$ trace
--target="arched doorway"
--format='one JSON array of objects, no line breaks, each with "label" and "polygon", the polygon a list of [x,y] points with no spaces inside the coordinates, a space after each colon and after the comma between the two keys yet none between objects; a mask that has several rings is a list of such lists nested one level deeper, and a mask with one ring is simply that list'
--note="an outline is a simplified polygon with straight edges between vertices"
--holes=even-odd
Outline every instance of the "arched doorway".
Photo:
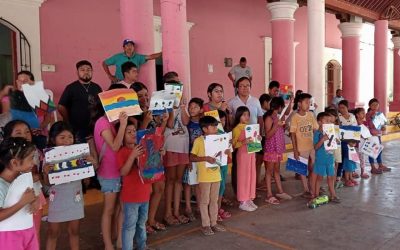
[{"label": "arched doorway", "polygon": [[0,83],[0,87],[6,84],[10,84],[14,82],[17,72],[21,70],[27,70],[31,71],[31,56],[30,45],[24,34],[15,26],[13,24],[2,18],[0,18]]},{"label": "arched doorway", "polygon": [[337,89],[341,88],[342,84],[342,67],[338,61],[334,60],[330,60],[326,65],[326,106],[329,106],[332,102],[332,100],[335,95]]}]

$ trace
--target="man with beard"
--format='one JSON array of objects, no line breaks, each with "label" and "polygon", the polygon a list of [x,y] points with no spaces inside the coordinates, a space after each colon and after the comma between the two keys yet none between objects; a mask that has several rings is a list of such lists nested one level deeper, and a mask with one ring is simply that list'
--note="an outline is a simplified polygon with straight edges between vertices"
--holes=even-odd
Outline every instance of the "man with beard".
[{"label": "man with beard", "polygon": [[[110,57],[103,61],[103,68],[111,82],[115,83],[124,79],[124,75],[121,68],[122,65],[127,62],[131,62],[136,65],[138,72],[140,67],[140,66],[147,62],[148,60],[152,60],[161,57],[162,53],[161,52],[148,55],[144,55],[136,53],[135,48],[135,43],[129,39],[125,39],[123,42],[123,52],[114,55]],[[112,75],[109,69],[110,65],[115,65],[116,69],[115,70],[115,75]]]},{"label": "man with beard", "polygon": [[89,106],[94,103],[95,98],[102,90],[99,85],[91,81],[92,77],[92,66],[90,62],[83,59],[76,64],[78,80],[67,85],[59,101],[58,110],[62,116],[64,121],[69,122],[75,133],[75,137],[76,141],[81,143],[86,142],[86,137],[92,133],[88,129],[90,121],[90,111]]}]

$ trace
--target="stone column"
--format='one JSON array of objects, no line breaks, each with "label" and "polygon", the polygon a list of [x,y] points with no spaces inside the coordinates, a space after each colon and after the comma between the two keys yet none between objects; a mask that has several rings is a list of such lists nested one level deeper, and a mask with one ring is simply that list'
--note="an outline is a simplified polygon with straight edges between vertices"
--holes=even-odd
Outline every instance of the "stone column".
[{"label": "stone column", "polygon": [[345,99],[349,101],[350,108],[353,108],[363,106],[363,105],[360,101],[360,84],[359,80],[360,70],[360,37],[363,23],[342,22],[338,26],[341,31],[342,35],[342,83],[343,95]]},{"label": "stone column", "polygon": [[190,76],[190,68],[189,45],[189,32],[187,27],[186,0],[160,0],[161,8],[162,33],[163,55],[163,69],[164,73],[171,71],[177,72],[181,81],[184,85],[184,95],[188,100],[190,97],[190,83],[191,85]]},{"label": "stone column", "polygon": [[400,110],[400,36],[396,36],[392,38],[392,41],[394,45],[393,52],[393,101],[390,105],[390,111],[392,111],[399,112]]},{"label": "stone column", "polygon": [[325,96],[326,98],[325,89],[325,66],[323,61],[324,57],[325,37],[325,0],[308,0],[307,3],[308,25],[308,92],[313,95],[318,107],[323,108],[325,105]]},{"label": "stone column", "polygon": [[[132,39],[135,43],[135,52],[141,54],[148,55],[154,53],[154,37],[153,14],[153,1],[145,0],[120,0],[120,15],[122,39]],[[156,86],[155,60],[150,60],[140,67],[139,77],[139,81],[142,81],[148,88],[150,94],[157,89]]]},{"label": "stone column", "polygon": [[278,81],[283,84],[294,84],[294,44],[294,12],[298,9],[299,5],[293,2],[274,2],[267,4],[267,8],[271,13],[272,41],[272,79]]},{"label": "stone column", "polygon": [[378,99],[380,103],[380,111],[387,114],[388,110],[387,84],[387,75],[388,41],[388,20],[379,20],[375,22],[374,45],[374,97]]}]

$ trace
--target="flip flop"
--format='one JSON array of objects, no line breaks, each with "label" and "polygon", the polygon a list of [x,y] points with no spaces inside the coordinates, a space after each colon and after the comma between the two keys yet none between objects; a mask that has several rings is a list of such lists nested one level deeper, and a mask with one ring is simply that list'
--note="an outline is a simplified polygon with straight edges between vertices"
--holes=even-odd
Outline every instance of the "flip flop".
[{"label": "flip flop", "polygon": [[179,225],[181,224],[179,220],[175,217],[174,216],[170,216],[166,218],[164,218],[165,223],[169,226],[174,226]]},{"label": "flip flop", "polygon": [[156,232],[154,228],[152,226],[148,225],[146,225],[146,233],[148,234],[152,234]]},{"label": "flip flop", "polygon": [[270,197],[265,199],[265,203],[266,202],[273,205],[279,205],[280,203],[278,199],[277,199],[273,196]]},{"label": "flip flop", "polygon": [[157,231],[164,231],[166,230],[166,226],[164,224],[157,222],[156,221],[154,225],[150,225],[151,227]]},{"label": "flip flop", "polygon": [[221,217],[222,221],[224,219],[230,218],[232,216],[230,212],[226,211],[223,209],[219,209],[218,216]]},{"label": "flip flop", "polygon": [[183,215],[179,215],[178,217],[175,218],[179,221],[180,224],[185,224],[189,223],[189,218]]}]

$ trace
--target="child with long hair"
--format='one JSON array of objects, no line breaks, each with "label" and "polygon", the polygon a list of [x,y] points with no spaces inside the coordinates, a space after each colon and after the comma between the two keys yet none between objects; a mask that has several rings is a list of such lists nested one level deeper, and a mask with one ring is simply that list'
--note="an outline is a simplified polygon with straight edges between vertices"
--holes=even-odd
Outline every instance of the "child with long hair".
[{"label": "child with long hair", "polygon": [[33,185],[31,171],[34,165],[34,155],[36,151],[36,147],[31,143],[22,138],[7,138],[0,145],[0,244],[2,249],[20,249],[39,250],[38,241],[33,223],[33,217],[31,213],[35,212],[33,205],[36,199],[34,191],[32,187]]},{"label": "child with long hair", "polygon": [[[374,98],[369,101],[368,106],[369,104],[369,110],[366,115],[366,125],[369,129],[372,136],[376,136],[379,138],[379,142],[381,142],[381,138],[382,134],[386,129],[384,125],[380,128],[376,128],[373,121],[374,120],[376,115],[378,115],[379,105],[379,101],[375,98]],[[374,174],[381,174],[384,172],[390,172],[391,168],[387,167],[383,164],[382,157],[382,153],[381,151],[376,160],[375,158],[369,157],[369,161],[371,165],[371,173]]]},{"label": "child with long hair", "polygon": [[[222,221],[231,217],[231,213],[223,209],[222,206],[223,203],[229,206],[233,206],[233,202],[228,199],[224,198],[224,196],[226,188],[226,182],[229,170],[232,166],[232,155],[230,154],[228,158],[228,165],[226,165],[220,166],[221,178],[219,193],[218,204],[218,221]],[[218,109],[218,113],[222,127],[223,127],[225,132],[229,131],[228,130],[227,123],[227,118],[228,120],[227,114],[223,111]],[[223,131],[219,131],[218,133],[223,133]]]},{"label": "child with long hair", "polygon": [[[33,184],[33,188],[35,192],[35,194],[38,198],[36,202],[37,202],[38,209],[33,215],[34,223],[37,235],[39,242],[39,248],[40,246],[40,232],[41,220],[43,211],[43,207],[46,203],[46,200],[42,191],[41,176],[41,160],[43,157],[43,153],[38,149],[37,149],[34,156],[34,166],[32,169]],[[7,123],[3,130],[5,140],[6,139],[12,137],[18,137],[23,138],[29,142],[32,142],[32,134],[29,125],[25,121],[19,120],[14,120],[8,123]]]},{"label": "child with long hair", "polygon": [[270,103],[270,109],[264,115],[264,122],[266,138],[265,142],[264,155],[264,163],[266,171],[266,176],[267,196],[265,201],[271,204],[279,204],[279,200],[273,196],[272,192],[271,183],[271,179],[273,174],[276,184],[278,191],[276,195],[279,199],[284,199],[289,200],[293,198],[283,191],[280,175],[280,163],[283,158],[283,154],[286,148],[285,149],[284,131],[285,123],[279,119],[279,115],[282,111],[285,106],[284,100],[280,97],[273,97]]},{"label": "child with long hair", "polygon": [[[95,99],[95,103],[92,108],[92,123],[94,126],[93,134],[96,150],[99,155],[99,167],[97,171],[97,176],[101,187],[101,191],[104,195],[103,212],[102,211],[101,226],[103,239],[106,250],[113,249],[113,240],[117,240],[117,246],[120,246],[121,242],[121,231],[122,225],[121,208],[120,203],[118,198],[121,186],[121,177],[117,166],[116,155],[122,144],[128,117],[124,111],[120,113],[118,121],[113,122],[109,122],[106,116],[98,95]],[[119,126],[118,131],[115,126],[119,121]]]},{"label": "child with long hair", "polygon": [[[363,127],[366,129],[367,129],[364,124],[365,122],[365,109],[363,108],[357,108],[354,110],[354,114],[356,118],[357,122],[358,125]],[[370,178],[369,177],[369,176],[365,171],[365,158],[364,154],[359,151],[361,150],[358,150],[358,152],[360,160],[361,178],[366,179]],[[360,144],[359,142],[359,147],[363,144],[366,138],[361,137]]]},{"label": "child with long hair", "polygon": [[[80,221],[84,216],[84,203],[81,180],[56,185],[52,185],[49,190],[48,226],[46,248],[48,250],[52,250],[57,248],[57,241],[62,231],[61,227],[63,223],[67,223],[68,227],[69,241],[71,249],[79,249],[79,233]],[[49,147],[64,146],[74,145],[74,134],[72,128],[67,123],[60,121],[53,124],[49,132]],[[50,171],[54,166],[52,165],[44,165],[43,169],[45,174],[45,180],[47,184],[49,184],[48,175]],[[85,159],[88,161],[93,162],[93,160],[90,156]]]},{"label": "child with long hair", "polygon": [[166,175],[165,202],[165,210],[164,219],[167,225],[174,225],[185,224],[189,222],[189,218],[180,213],[180,205],[182,190],[182,182],[185,169],[189,163],[189,134],[186,126],[188,125],[190,118],[186,110],[186,102],[185,98],[182,98],[179,107],[174,110],[173,114],[170,115],[165,133],[165,147],[166,153],[164,157],[164,163]]},{"label": "child with long hair", "polygon": [[252,140],[251,138],[245,138],[245,128],[249,123],[250,117],[250,113],[249,109],[245,106],[241,106],[236,110],[234,124],[234,128],[232,132],[232,143],[234,148],[237,149],[236,157],[237,165],[237,198],[240,203],[239,209],[250,212],[255,211],[258,207],[253,201],[256,196],[256,169],[255,154],[248,153],[247,146]]}]

